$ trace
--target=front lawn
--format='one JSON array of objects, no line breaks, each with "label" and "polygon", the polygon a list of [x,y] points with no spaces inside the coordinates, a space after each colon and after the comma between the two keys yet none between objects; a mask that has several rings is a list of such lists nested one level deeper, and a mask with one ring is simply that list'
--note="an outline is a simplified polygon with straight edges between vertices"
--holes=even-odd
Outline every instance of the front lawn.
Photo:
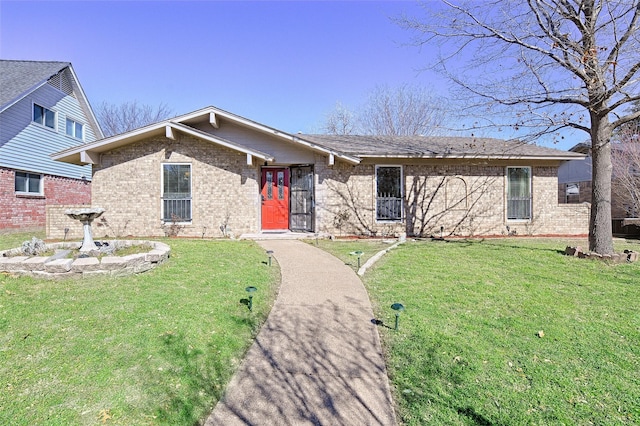
[{"label": "front lawn", "polygon": [[[567,242],[541,239],[505,239],[443,242],[432,241],[410,242],[393,250],[371,269],[364,277],[377,317],[393,328],[392,302],[405,304],[398,333],[384,326],[380,327],[400,422],[406,425],[438,424],[445,425],[539,425],[640,424],[640,263],[614,265],[560,255]],[[640,243],[618,243],[617,249],[630,248],[640,252]],[[331,252],[340,252],[339,243],[326,243]]]},{"label": "front lawn", "polygon": [[[48,281],[0,274],[0,424],[23,425],[66,425],[85,424],[138,425],[160,424],[191,425],[207,416],[267,315],[276,294],[279,277],[278,265],[268,268],[263,250],[252,242],[164,239],[172,248],[170,261],[151,271],[126,278]],[[19,246],[24,236],[1,235],[0,249]],[[240,300],[246,298],[246,286],[257,286],[252,314]]]}]

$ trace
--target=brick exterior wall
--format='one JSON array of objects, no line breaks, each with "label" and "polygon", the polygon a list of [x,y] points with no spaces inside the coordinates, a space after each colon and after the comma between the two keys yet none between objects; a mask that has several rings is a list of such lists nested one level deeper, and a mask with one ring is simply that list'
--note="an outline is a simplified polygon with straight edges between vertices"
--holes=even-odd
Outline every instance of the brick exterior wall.
[{"label": "brick exterior wall", "polygon": [[[376,221],[375,202],[375,165],[372,161],[354,166],[339,161],[329,167],[326,156],[315,154],[314,171],[316,232],[338,235],[365,235],[388,236],[404,233],[411,236],[439,236],[441,227],[445,236],[507,235],[507,228],[518,235],[585,235],[588,231],[589,204],[558,205],[557,166],[532,166],[533,211],[531,221],[507,221],[505,212],[506,166],[520,166],[524,163],[488,162],[481,164],[441,161],[406,160],[402,166],[404,187],[404,217],[402,221],[388,223]],[[170,225],[161,221],[162,208],[161,189],[162,163],[183,163],[191,165],[192,205],[192,222],[179,225],[178,236],[197,237],[223,237],[222,227],[226,226],[234,236],[260,232],[260,164],[247,165],[245,154],[184,135],[173,141],[162,136],[146,139],[101,154],[101,165],[94,165],[92,186],[93,194],[92,206],[106,208],[104,215],[94,223],[93,230],[97,238],[131,236],[163,236]],[[64,222],[63,211],[51,208],[50,237],[61,238],[64,227],[81,230],[79,224]],[[342,217],[342,228],[337,227]]]},{"label": "brick exterior wall", "polygon": [[192,219],[190,223],[179,224],[178,236],[199,237],[223,237],[221,227],[226,225],[235,236],[248,232],[257,232],[259,225],[258,217],[260,205],[258,167],[245,164],[247,155],[187,136],[182,136],[174,141],[161,137],[151,138],[122,147],[103,154],[100,165],[95,165],[93,171],[93,206],[106,208],[106,212],[93,225],[94,236],[100,237],[141,236],[163,236],[172,223],[164,224],[161,219],[162,210],[161,187],[162,163],[191,163]]},{"label": "brick exterior wall", "polygon": [[[319,231],[334,234],[376,235],[381,236],[403,233],[412,236],[439,236],[441,232],[446,236],[504,235],[510,232],[519,235],[583,235],[588,233],[589,205],[559,205],[557,201],[557,166],[532,167],[533,210],[531,221],[507,221],[505,211],[506,180],[505,176],[507,164],[484,165],[462,164],[407,164],[403,166],[404,190],[404,220],[396,223],[377,222],[375,214],[375,164],[364,164],[352,166],[341,163],[329,168],[321,163],[316,163],[317,182],[316,191],[316,209],[317,227]],[[349,217],[340,230],[336,227],[338,217]]]},{"label": "brick exterior wall", "polygon": [[87,205],[91,203],[91,182],[49,175],[43,175],[44,195],[16,195],[15,190],[15,173],[13,169],[0,168],[0,230],[28,229],[32,228],[45,227],[46,221],[46,208],[52,206],[70,204],[78,204]]}]

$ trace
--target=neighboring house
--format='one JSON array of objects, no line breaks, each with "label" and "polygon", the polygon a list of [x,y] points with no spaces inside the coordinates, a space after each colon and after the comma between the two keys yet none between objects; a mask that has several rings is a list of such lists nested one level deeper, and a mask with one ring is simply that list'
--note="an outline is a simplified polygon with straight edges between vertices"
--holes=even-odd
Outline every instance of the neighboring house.
[{"label": "neighboring house", "polygon": [[0,60],[0,229],[15,229],[45,226],[46,208],[55,205],[78,204],[91,204],[91,166],[72,165],[54,161],[50,157],[51,153],[79,144],[90,143],[103,136],[97,122],[71,64],[66,62],[52,62]]},{"label": "neighboring house", "polygon": [[[56,152],[52,159],[78,165],[91,164],[93,168],[92,205],[106,209],[103,220],[108,227],[93,227],[98,234],[152,236],[178,231],[180,236],[207,237],[288,230],[347,235],[503,235],[508,233],[522,235],[585,235],[588,231],[589,205],[559,205],[557,201],[557,170],[562,162],[585,157],[580,154],[516,142],[478,138],[345,136],[290,134],[213,107],[200,110],[123,134]],[[61,236],[61,219],[47,231],[53,236]]]},{"label": "neighboring house", "polygon": [[591,148],[590,143],[579,143],[568,150],[571,152],[576,152],[587,156],[581,159],[570,160],[561,164],[558,170],[558,200],[560,204],[571,203],[578,203],[591,202],[592,163],[590,154]]},{"label": "neighboring house", "polygon": [[[576,203],[591,202],[592,194],[591,190],[592,174],[591,147],[590,141],[574,145],[569,151],[576,152],[586,155],[584,159],[565,162],[559,168],[558,174],[559,192],[559,203]],[[620,219],[630,217],[635,217],[633,210],[630,206],[626,205],[623,200],[616,199],[615,193],[612,193],[612,219]],[[622,149],[613,144],[612,149]],[[615,177],[613,177],[613,183],[615,186]]]},{"label": "neighboring house", "polygon": [[[558,172],[558,200],[560,204],[569,203],[591,203],[592,197],[592,173],[591,142],[584,142],[574,145],[569,151],[583,154],[587,156],[583,159],[568,161],[560,165]],[[624,197],[616,196],[616,180],[615,175],[612,178],[612,193],[611,208],[613,232],[617,235],[634,236],[640,235],[640,227],[633,225],[625,225],[623,219],[631,217],[638,217],[633,205],[626,203]],[[623,149],[614,144],[612,150],[618,150]],[[617,151],[618,154],[623,153],[625,155],[624,151]]]}]

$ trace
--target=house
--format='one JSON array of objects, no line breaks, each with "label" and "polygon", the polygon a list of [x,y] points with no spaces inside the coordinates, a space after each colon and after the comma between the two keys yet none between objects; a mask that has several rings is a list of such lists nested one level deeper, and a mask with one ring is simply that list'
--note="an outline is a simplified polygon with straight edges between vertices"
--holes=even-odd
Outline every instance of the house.
[{"label": "house", "polygon": [[[584,158],[584,155],[522,143],[485,138],[345,136],[290,134],[214,107],[209,107],[123,134],[62,150],[52,155],[52,159],[75,165],[89,164],[93,167],[92,205],[106,209],[104,220],[106,227],[94,227],[94,232],[115,235],[159,236],[172,233],[192,237],[212,237],[287,230],[341,235],[505,235],[585,235],[588,231],[589,205],[559,205],[557,198],[558,166],[565,161]],[[59,214],[48,230],[51,237],[60,236],[65,219]]]},{"label": "house", "polygon": [[70,63],[9,60],[0,60],[0,229],[21,229],[45,226],[46,210],[48,206],[71,204],[91,204],[91,166],[76,165],[54,161],[50,157],[51,153],[80,144],[89,143],[103,137],[102,133],[78,79]]},{"label": "house", "polygon": [[576,159],[565,162],[560,165],[558,171],[558,200],[560,204],[571,203],[578,203],[591,202],[592,163],[590,154],[591,148],[590,143],[579,143],[568,150],[572,152],[582,153],[585,157],[581,159]]},{"label": "house", "polygon": [[[585,158],[568,161],[560,165],[558,172],[558,197],[559,203],[590,203],[592,198],[592,172],[591,143],[587,141],[575,145],[568,151],[584,154]],[[640,236],[640,227],[632,225],[625,225],[627,218],[636,218],[639,213],[634,202],[629,199],[629,191],[620,185],[620,177],[616,178],[615,158],[621,159],[625,158],[624,162],[629,161],[633,163],[638,158],[637,149],[633,151],[627,150],[623,144],[612,144],[612,160],[614,164],[614,172],[612,178],[612,198],[611,203],[612,225],[614,234],[628,236]]]}]

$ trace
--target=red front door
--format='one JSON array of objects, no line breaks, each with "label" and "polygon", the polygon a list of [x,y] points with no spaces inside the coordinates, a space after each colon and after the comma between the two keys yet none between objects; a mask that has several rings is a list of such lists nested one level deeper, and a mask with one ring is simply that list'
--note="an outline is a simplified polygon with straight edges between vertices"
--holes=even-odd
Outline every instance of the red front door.
[{"label": "red front door", "polygon": [[289,170],[284,168],[266,168],[262,170],[262,188],[261,186],[262,208],[261,214],[262,218],[262,230],[289,229]]}]

